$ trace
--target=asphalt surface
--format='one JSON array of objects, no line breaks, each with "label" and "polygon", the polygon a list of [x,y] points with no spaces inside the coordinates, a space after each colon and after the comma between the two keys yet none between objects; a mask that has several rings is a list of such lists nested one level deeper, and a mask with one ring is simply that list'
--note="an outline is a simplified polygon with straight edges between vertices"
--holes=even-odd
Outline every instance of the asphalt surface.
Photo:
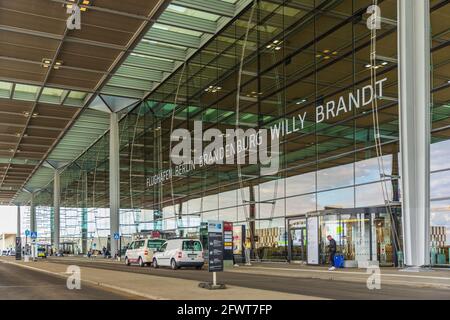
[{"label": "asphalt surface", "polygon": [[0,262],[0,300],[120,300],[137,299],[137,297],[122,294],[82,284],[80,290],[69,290],[66,285],[66,279],[41,272],[27,269],[17,266]]},{"label": "asphalt surface", "polygon": [[[395,299],[406,300],[450,300],[450,290],[431,288],[420,288],[397,285],[382,285],[380,290],[368,290],[365,283],[361,283],[330,280],[261,275],[245,273],[227,272],[222,272],[218,274],[218,281],[230,285],[289,293],[313,296],[332,299],[361,300],[391,300]],[[96,261],[85,261],[81,260],[76,262],[77,266],[109,270],[146,274],[156,276],[194,280],[201,282],[210,282],[213,276],[206,270],[184,269],[174,270],[163,268],[156,269],[148,267],[128,266],[116,263]],[[53,263],[74,264],[74,262],[58,258],[49,260]]]}]

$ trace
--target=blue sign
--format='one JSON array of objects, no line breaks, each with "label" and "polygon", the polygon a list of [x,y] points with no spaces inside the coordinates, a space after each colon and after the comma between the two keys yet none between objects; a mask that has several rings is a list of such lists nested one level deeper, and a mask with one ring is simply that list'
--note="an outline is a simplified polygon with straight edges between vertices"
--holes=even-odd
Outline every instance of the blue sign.
[{"label": "blue sign", "polygon": [[30,230],[25,230],[25,235],[28,237],[30,234]]},{"label": "blue sign", "polygon": [[37,237],[37,233],[38,232],[35,231],[31,232],[31,237],[32,239],[36,239]]},{"label": "blue sign", "polygon": [[114,233],[114,238],[115,240],[119,240],[120,238],[120,237],[119,233]]}]

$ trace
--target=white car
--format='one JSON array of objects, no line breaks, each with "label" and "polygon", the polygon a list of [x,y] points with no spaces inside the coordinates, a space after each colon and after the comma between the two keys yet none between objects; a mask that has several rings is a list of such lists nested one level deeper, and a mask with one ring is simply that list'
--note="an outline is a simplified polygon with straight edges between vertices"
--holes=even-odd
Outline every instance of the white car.
[{"label": "white car", "polygon": [[7,256],[8,255],[8,251],[6,250],[1,250],[0,252],[0,256]]},{"label": "white car", "polygon": [[151,264],[152,262],[154,252],[164,244],[166,240],[160,239],[139,239],[141,240],[136,240],[131,243],[127,249],[125,253],[125,264],[128,265],[132,264],[137,264],[142,267]]},{"label": "white car", "polygon": [[160,266],[170,266],[173,270],[183,267],[194,267],[198,269],[202,268],[204,264],[204,256],[202,244],[199,240],[187,239],[172,239],[163,244],[161,248],[154,253],[152,263],[153,267],[157,268]]}]

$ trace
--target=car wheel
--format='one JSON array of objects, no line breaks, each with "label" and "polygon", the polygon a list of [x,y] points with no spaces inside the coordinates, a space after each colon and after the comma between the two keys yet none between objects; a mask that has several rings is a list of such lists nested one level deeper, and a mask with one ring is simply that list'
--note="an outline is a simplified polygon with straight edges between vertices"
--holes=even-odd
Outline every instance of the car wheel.
[{"label": "car wheel", "polygon": [[174,258],[173,260],[172,258],[171,262],[171,266],[172,270],[174,270],[178,269],[178,267]]},{"label": "car wheel", "polygon": [[144,265],[143,261],[141,257],[139,257],[138,262],[138,263],[140,267],[144,267]]},{"label": "car wheel", "polygon": [[125,257],[125,265],[127,266],[131,265],[130,264],[128,257]]},{"label": "car wheel", "polygon": [[152,266],[155,268],[158,268],[159,267],[157,261],[155,257],[152,262]]}]

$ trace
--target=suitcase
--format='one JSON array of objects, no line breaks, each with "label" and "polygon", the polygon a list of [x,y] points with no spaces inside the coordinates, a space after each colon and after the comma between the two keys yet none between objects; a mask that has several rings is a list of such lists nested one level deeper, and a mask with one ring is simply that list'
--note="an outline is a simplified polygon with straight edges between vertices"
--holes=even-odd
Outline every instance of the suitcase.
[{"label": "suitcase", "polygon": [[341,254],[336,254],[334,257],[334,264],[335,268],[344,268],[344,256]]}]

